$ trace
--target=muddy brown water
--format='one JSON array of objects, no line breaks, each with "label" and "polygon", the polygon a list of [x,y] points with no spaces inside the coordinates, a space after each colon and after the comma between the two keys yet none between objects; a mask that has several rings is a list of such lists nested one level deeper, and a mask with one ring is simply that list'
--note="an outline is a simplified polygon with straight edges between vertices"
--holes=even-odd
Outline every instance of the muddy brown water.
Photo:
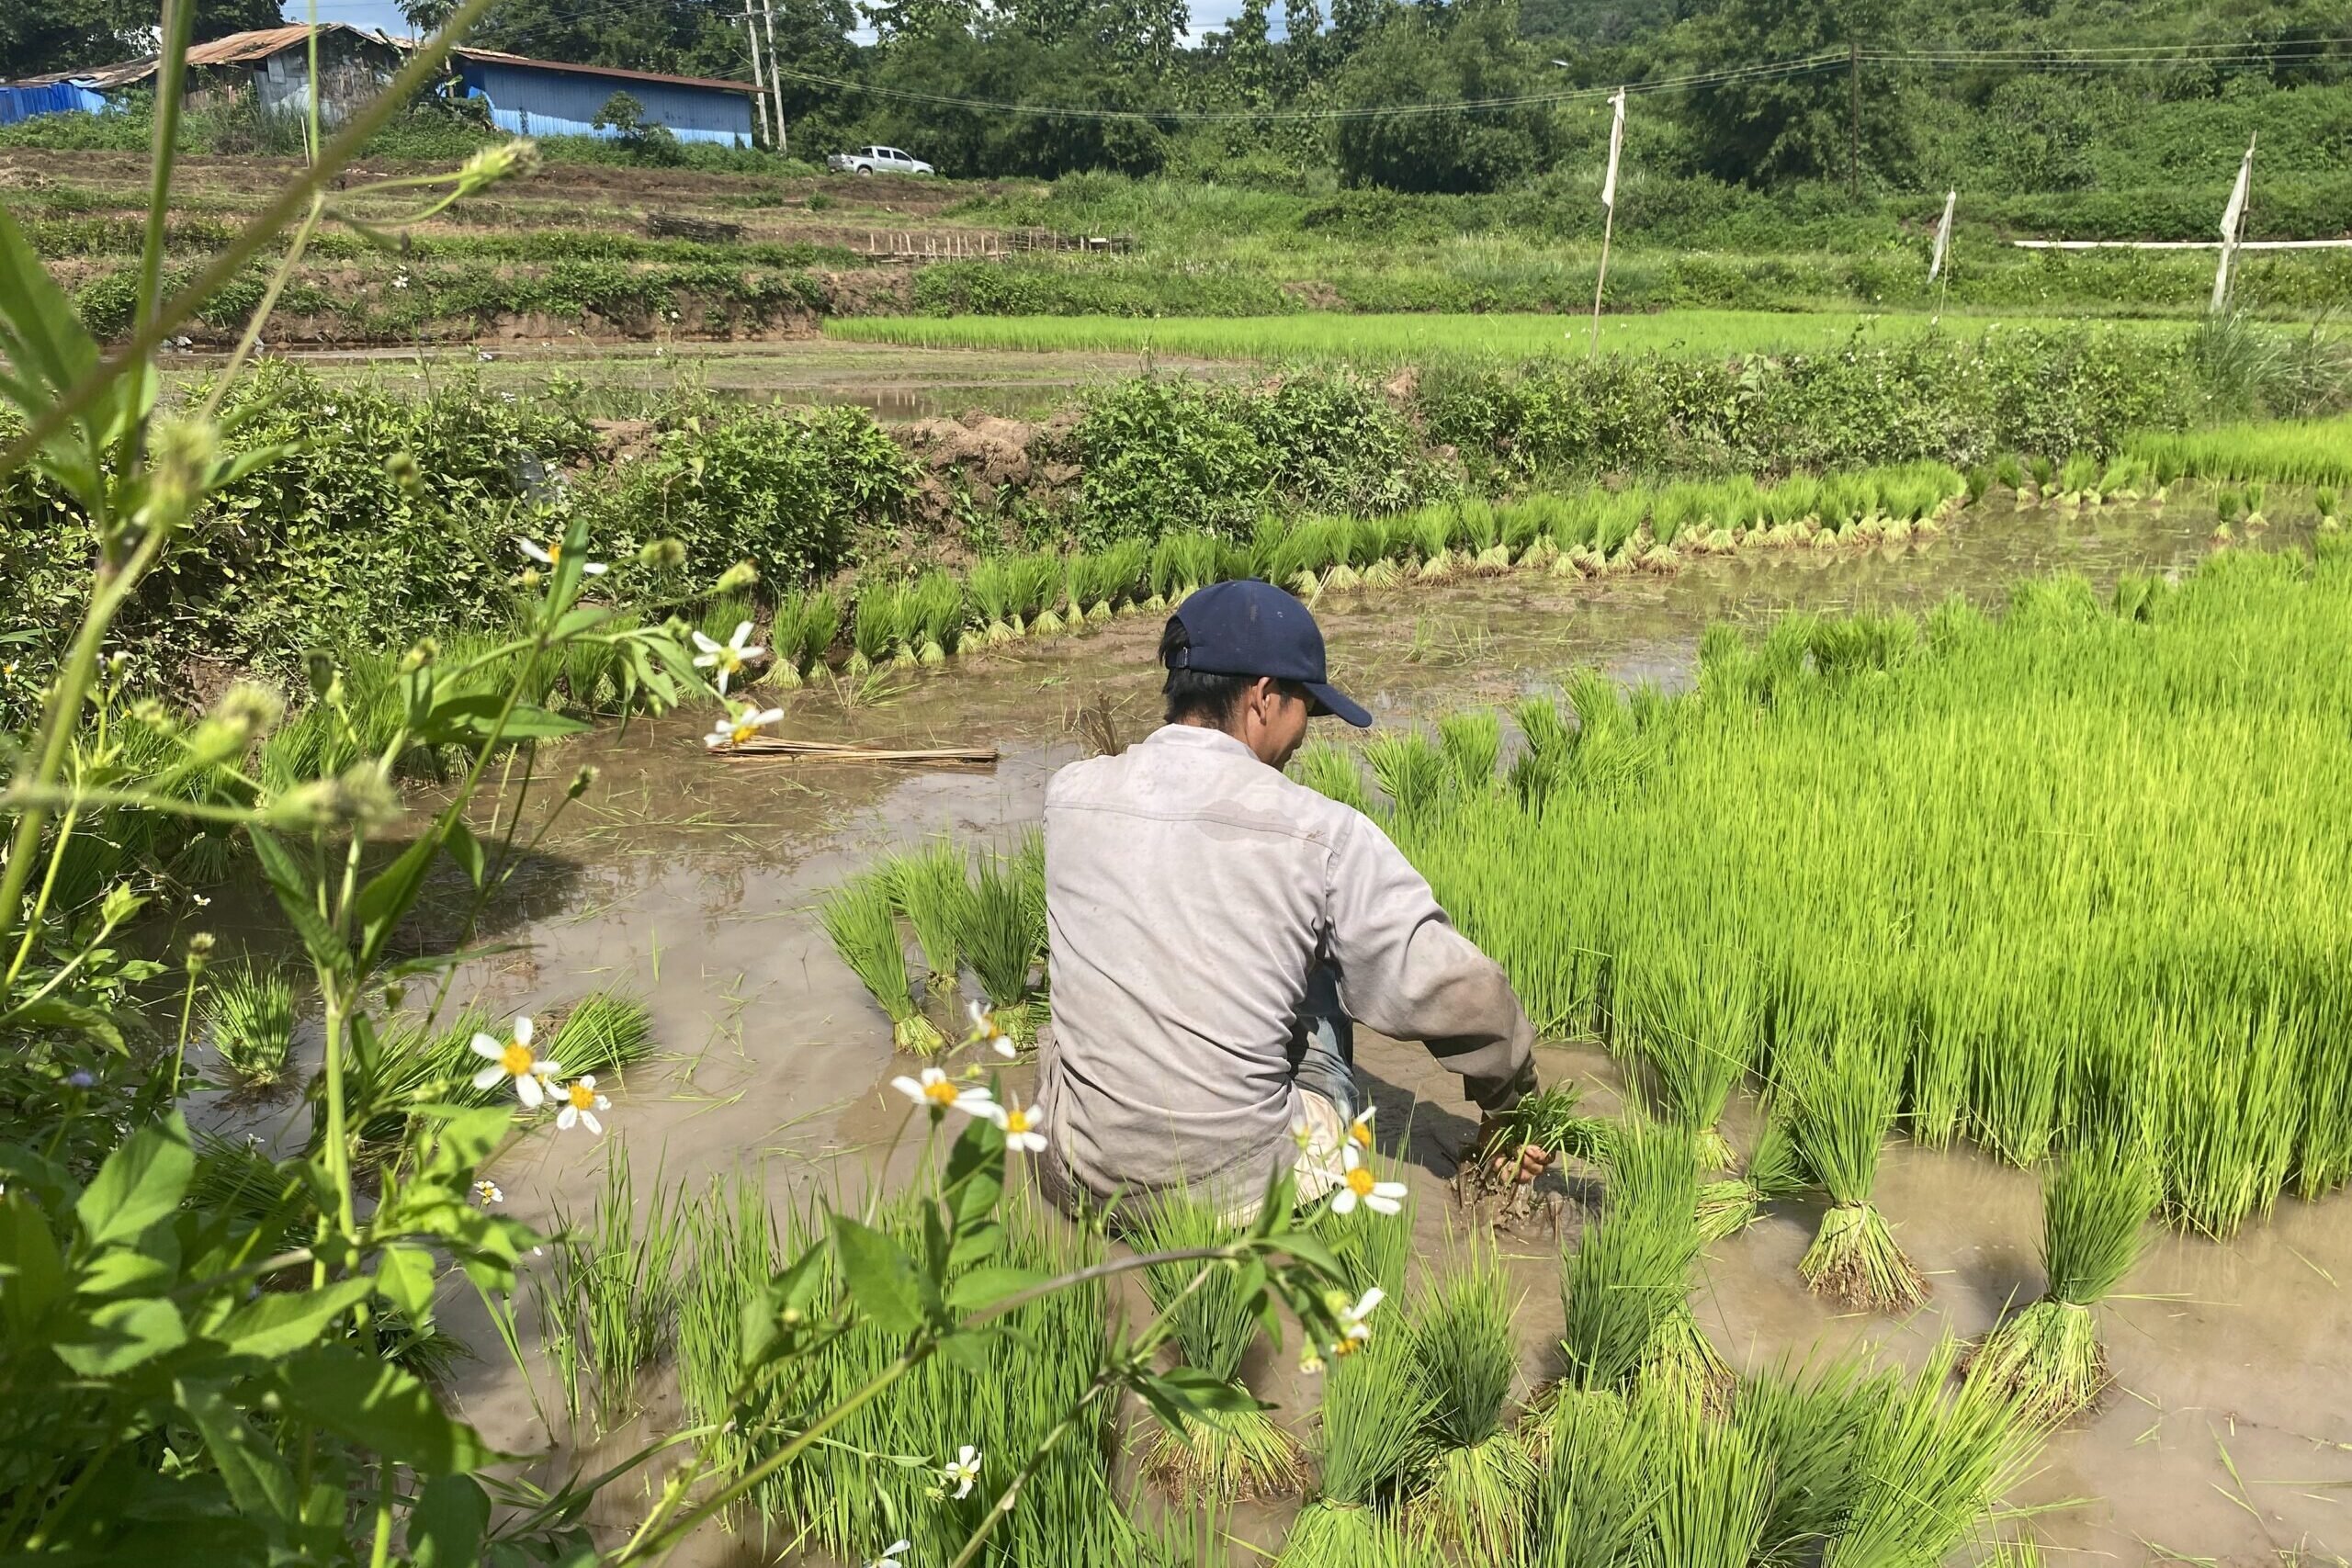
[{"label": "muddy brown water", "polygon": [[[1082,706],[1106,703],[1129,739],[1152,726],[1154,617],[1132,615],[1087,636],[1037,641],[878,682],[859,702],[813,687],[784,699],[788,733],[895,743],[994,743],[1002,759],[989,769],[916,771],[704,757],[698,723],[680,718],[600,733],[575,748],[603,781],[548,841],[548,857],[499,917],[508,952],[465,966],[458,987],[502,1013],[548,1008],[596,987],[630,987],[651,1006],[661,1054],[615,1091],[609,1134],[632,1164],[640,1198],[654,1185],[758,1168],[777,1200],[821,1182],[863,1180],[902,1121],[882,1087],[895,1070],[886,1022],[827,945],[809,911],[820,893],[885,850],[938,833],[1005,841],[1037,819],[1047,775],[1084,750],[1073,725]],[[2275,1216],[2226,1245],[2165,1233],[2099,1317],[2118,1382],[2103,1406],[2054,1437],[2010,1501],[2059,1561],[2338,1563],[2352,1543],[2352,1200],[2281,1200]],[[1992,604],[2019,572],[2076,569],[2104,588],[2119,570],[2185,569],[2205,551],[2211,508],[2192,502],[2079,516],[1982,508],[1934,540],[1867,554],[1802,551],[1704,559],[1676,576],[1580,583],[1532,575],[1350,596],[1320,604],[1336,678],[1391,724],[1555,688],[1564,669],[1597,664],[1623,680],[1687,683],[1708,620],[1757,624],[1787,608],[1924,607],[1956,591]],[[1714,1344],[1738,1366],[1873,1345],[1892,1361],[1915,1365],[1942,1332],[1974,1337],[2041,1289],[2038,1179],[1966,1149],[1940,1154],[1897,1143],[1886,1156],[1877,1193],[1905,1247],[1933,1281],[1933,1301],[1906,1320],[1839,1314],[1804,1291],[1795,1268],[1819,1216],[1797,1204],[1711,1250],[1693,1305]],[[1392,1136],[1408,1127],[1422,1258],[1440,1258],[1469,1223],[1447,1195],[1453,1151],[1472,1125],[1455,1080],[1416,1046],[1364,1038],[1358,1060]],[[511,1212],[538,1223],[591,1207],[605,1151],[595,1138],[548,1131],[531,1136],[495,1169]],[[524,1388],[468,1301],[452,1301],[449,1318],[484,1354],[456,1379],[453,1397],[502,1449],[529,1454],[549,1447]],[[1559,1242],[1581,1223],[1571,1203],[1556,1225],[1517,1225],[1500,1236],[1519,1289],[1526,1377],[1555,1370]],[[1610,1061],[1587,1044],[1544,1045],[1542,1071],[1583,1076],[1604,1108],[1616,1089]],[[1303,1423],[1313,1392],[1281,1363],[1257,1369],[1261,1392]],[[1290,1509],[1247,1508],[1232,1523],[1241,1539],[1274,1547]],[[690,1555],[729,1564],[765,1560],[742,1538],[714,1538]],[[270,1107],[214,1110],[230,1125],[270,1134],[290,1113]],[[657,1386],[645,1422],[658,1430],[675,1412]],[[633,1518],[642,1500],[629,1485],[608,1517]]]}]

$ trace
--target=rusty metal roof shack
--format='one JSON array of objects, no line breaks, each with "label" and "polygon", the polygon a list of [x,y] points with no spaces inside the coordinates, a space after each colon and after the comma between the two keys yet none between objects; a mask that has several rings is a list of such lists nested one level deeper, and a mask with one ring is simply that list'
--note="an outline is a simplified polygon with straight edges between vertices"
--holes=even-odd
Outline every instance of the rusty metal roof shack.
[{"label": "rusty metal roof shack", "polygon": [[[311,28],[303,24],[232,34],[189,47],[184,59],[192,89],[251,86],[263,111],[272,113],[308,112]],[[318,26],[322,118],[332,126],[368,102],[390,81],[403,61],[401,48],[386,35],[333,21]],[[100,93],[112,93],[150,81],[157,73],[158,57],[151,57],[74,73],[75,80]]]}]

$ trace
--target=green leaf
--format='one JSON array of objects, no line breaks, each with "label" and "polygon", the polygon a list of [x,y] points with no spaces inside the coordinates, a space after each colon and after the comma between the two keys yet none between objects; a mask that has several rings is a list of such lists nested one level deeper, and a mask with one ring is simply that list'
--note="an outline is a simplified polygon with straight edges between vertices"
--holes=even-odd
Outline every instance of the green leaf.
[{"label": "green leaf", "polygon": [[911,1258],[891,1238],[847,1216],[835,1213],[832,1219],[833,1242],[844,1283],[854,1304],[886,1334],[909,1334],[922,1326],[932,1315],[925,1308],[935,1303],[934,1289]]},{"label": "green leaf", "polygon": [[473,1428],[444,1413],[428,1387],[413,1374],[345,1346],[327,1346],[295,1354],[281,1364],[277,1378],[286,1407],[348,1440],[428,1474],[469,1473],[495,1457]]},{"label": "green leaf", "polygon": [[150,1227],[132,1243],[100,1248],[86,1263],[75,1280],[76,1292],[87,1298],[167,1294],[177,1279],[181,1252],[174,1225],[166,1220]]},{"label": "green leaf", "polygon": [[176,1210],[194,1170],[194,1160],[186,1122],[176,1111],[159,1122],[135,1133],[110,1154],[75,1206],[85,1239],[92,1248],[130,1241]]},{"label": "green leaf", "polygon": [[179,1405],[204,1439],[208,1458],[217,1466],[237,1508],[251,1519],[280,1521],[283,1533],[290,1533],[299,1522],[295,1481],[276,1450],[260,1438],[218,1388],[181,1383],[176,1388]]},{"label": "green leaf", "polygon": [[395,1245],[385,1247],[379,1258],[376,1284],[386,1299],[421,1325],[429,1315],[435,1293],[435,1269],[432,1255],[421,1247]]},{"label": "green leaf", "polygon": [[1130,1387],[1169,1428],[1181,1434],[1191,1421],[1208,1416],[1242,1414],[1266,1408],[1238,1383],[1223,1381],[1195,1368],[1179,1367],[1163,1375],[1137,1370],[1130,1378]]},{"label": "green leaf", "polygon": [[1004,1149],[1003,1133],[986,1117],[972,1117],[951,1147],[943,1190],[956,1233],[991,1216],[1003,1191]]},{"label": "green leaf", "polygon": [[350,968],[349,954],[319,911],[310,883],[296,861],[272,833],[254,823],[245,829],[266,877],[314,964],[334,974],[347,974]]},{"label": "green leaf", "polygon": [[119,1028],[108,1015],[93,1009],[53,998],[25,1005],[5,1015],[5,1021],[12,1029],[67,1031],[85,1034],[119,1052],[126,1048]]},{"label": "green leaf", "polygon": [[947,1296],[948,1304],[960,1313],[973,1313],[1042,1282],[1046,1276],[1037,1271],[1007,1265],[994,1265],[972,1269],[955,1281]]},{"label": "green leaf", "polygon": [[[805,1331],[825,1276],[826,1247],[820,1242],[809,1247],[797,1259],[773,1276],[760,1296],[745,1303],[740,1323],[743,1357],[741,1371],[746,1377],[797,1344],[797,1330]],[[798,1314],[795,1323],[786,1323],[786,1314]]]},{"label": "green leaf", "polygon": [[564,717],[519,702],[509,714],[503,694],[468,692],[435,701],[424,729],[424,739],[435,743],[458,743],[489,739],[494,735],[510,741],[552,739],[585,732],[592,727],[583,721]]},{"label": "green leaf", "polygon": [[229,1354],[270,1359],[283,1357],[319,1340],[330,1321],[367,1299],[375,1292],[375,1281],[364,1277],[341,1280],[317,1290],[298,1292],[268,1292],[234,1312],[209,1333],[208,1337],[223,1342]]},{"label": "green leaf", "polygon": [[363,969],[372,967],[394,927],[412,906],[439,845],[430,833],[416,840],[390,865],[371,878],[361,888],[352,905],[352,919],[359,932],[359,964]]},{"label": "green leaf", "polygon": [[947,1264],[951,1271],[968,1268],[985,1262],[1001,1252],[1006,1240],[1006,1230],[1001,1223],[989,1219],[958,1233],[948,1254]]},{"label": "green leaf", "polygon": [[443,846],[466,874],[470,886],[477,889],[482,887],[487,867],[487,854],[480,840],[463,818],[453,819]]},{"label": "green leaf", "polygon": [[64,1261],[43,1213],[25,1196],[13,1190],[0,1200],[0,1314],[4,1312],[16,1337],[28,1338],[50,1306],[65,1294]]},{"label": "green leaf", "polygon": [[149,1297],[110,1302],[96,1308],[69,1338],[62,1338],[53,1347],[57,1355],[71,1370],[85,1377],[114,1377],[187,1343],[186,1325],[176,1307],[169,1300]]},{"label": "green leaf", "polygon": [[408,1540],[414,1568],[477,1568],[482,1560],[481,1540],[490,1523],[491,1501],[480,1483],[467,1475],[440,1475],[426,1483],[411,1514]]}]

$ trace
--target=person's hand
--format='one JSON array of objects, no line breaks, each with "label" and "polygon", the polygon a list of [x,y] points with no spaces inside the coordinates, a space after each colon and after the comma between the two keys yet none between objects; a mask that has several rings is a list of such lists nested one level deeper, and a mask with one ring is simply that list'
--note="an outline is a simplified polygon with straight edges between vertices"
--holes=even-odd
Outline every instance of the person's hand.
[{"label": "person's hand", "polygon": [[[1507,1181],[1519,1185],[1532,1184],[1553,1165],[1555,1155],[1534,1144],[1521,1144],[1515,1152],[1506,1148],[1489,1157],[1486,1175],[1497,1186]],[[1476,1150],[1492,1149],[1505,1130],[1502,1116],[1490,1114],[1482,1123],[1473,1145]]]}]

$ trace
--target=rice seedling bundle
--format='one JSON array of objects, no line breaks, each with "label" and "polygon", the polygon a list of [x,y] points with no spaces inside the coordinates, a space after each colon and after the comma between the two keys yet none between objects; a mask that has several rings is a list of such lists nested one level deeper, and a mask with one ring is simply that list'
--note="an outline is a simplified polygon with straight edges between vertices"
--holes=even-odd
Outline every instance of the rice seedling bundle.
[{"label": "rice seedling bundle", "polygon": [[908,614],[913,625],[908,629],[908,642],[918,645],[917,661],[927,666],[938,666],[960,646],[967,613],[964,581],[944,570],[935,569],[925,573],[909,590]]},{"label": "rice seedling bundle", "polygon": [[967,896],[960,901],[959,945],[981,987],[1000,1027],[1017,1044],[1025,1045],[1035,1041],[1036,1021],[1032,1006],[1032,976],[1045,957],[1032,928],[1028,897],[1017,864],[1009,857],[983,851]]},{"label": "rice seedling bundle", "polygon": [[743,1352],[744,1314],[763,1284],[784,1264],[761,1173],[755,1169],[713,1179],[698,1201],[687,1198],[683,1183],[672,1212],[685,1222],[684,1265],[677,1280],[674,1337],[674,1360],[679,1395],[694,1422],[724,1427],[718,1439],[719,1467],[731,1473],[756,1463],[763,1445],[757,1435],[731,1426]]},{"label": "rice seedling bundle", "polygon": [[2329,486],[2320,486],[2314,490],[2314,502],[2322,530],[2340,524],[2340,499],[2338,491]]},{"label": "rice seedling bundle", "polygon": [[[413,1017],[396,1017],[378,1028],[375,1048],[356,1053],[351,1101],[375,1110],[361,1130],[364,1140],[381,1142],[401,1136],[412,1109],[429,1101],[486,1107],[514,1101],[512,1083],[503,1081],[477,1089],[470,1079],[482,1062],[469,1044],[475,1032],[500,1033],[508,1024],[477,1010],[470,1010],[436,1032]],[[551,1027],[540,1017],[535,1044],[542,1055],[558,1063],[570,1079],[591,1075],[605,1080],[650,1057],[653,1044],[650,1013],[642,1001],[620,992],[597,992],[582,998]]]},{"label": "rice seedling bundle", "polygon": [[1390,799],[1393,818],[1407,818],[1434,810],[1445,791],[1451,772],[1442,752],[1420,734],[1379,737],[1364,745],[1362,750],[1377,784]]},{"label": "rice seedling bundle", "polygon": [[842,611],[838,599],[829,591],[819,591],[801,595],[797,619],[798,641],[797,650],[797,663],[803,671],[812,671],[822,669],[841,631]]},{"label": "rice seedling bundle", "polygon": [[1530,1462],[1504,1421],[1516,1372],[1515,1300],[1506,1272],[1491,1250],[1474,1247],[1410,1305],[1408,1331],[1418,1380],[1430,1407],[1423,1429],[1430,1447],[1410,1510],[1414,1527],[1433,1543],[1473,1561],[1509,1561],[1521,1530]]},{"label": "rice seedling bundle", "polygon": [[1457,519],[1453,508],[1442,503],[1426,506],[1408,515],[1407,520],[1418,562],[1415,574],[1420,581],[1436,582],[1450,580],[1456,570],[1452,547]]},{"label": "rice seedling bundle", "polygon": [[1847,1355],[1816,1369],[1770,1368],[1745,1379],[1736,1392],[1731,1419],[1772,1462],[1759,1562],[1800,1561],[1841,1531],[1855,1504],[1858,1474],[1888,1408],[1904,1387],[1898,1375],[1871,1370],[1859,1358]]},{"label": "rice seedling bundle", "polygon": [[891,886],[884,875],[869,873],[854,878],[826,896],[819,908],[819,919],[838,953],[892,1021],[894,1047],[929,1055],[944,1048],[945,1042],[937,1027],[924,1017],[910,990]]},{"label": "rice seedling bundle", "polygon": [[1902,1311],[1926,1299],[1926,1280],[1902,1251],[1870,1198],[1884,1141],[1893,1130],[1899,1101],[1899,1065],[1886,1041],[1871,1029],[1841,1021],[1836,1004],[1824,1001],[1808,1009],[1796,1039],[1783,1043],[1774,1056],[1777,1085],[1789,1097],[1796,1145],[1806,1167],[1832,1199],[1819,1233],[1799,1267],[1808,1287],[1846,1305],[1879,1311]]},{"label": "rice seedling bundle", "polygon": [[1700,1184],[1696,1200],[1698,1226],[1702,1241],[1718,1241],[1739,1232],[1758,1218],[1769,1204],[1797,1196],[1810,1182],[1797,1148],[1792,1119],[1775,1103],[1767,1103],[1755,1145],[1739,1176]]},{"label": "rice seedling bundle", "polygon": [[1440,750],[1452,773],[1455,786],[1464,792],[1475,793],[1490,789],[1496,782],[1496,767],[1500,753],[1501,729],[1499,716],[1489,710],[1467,710],[1444,716],[1438,725]]},{"label": "rice seedling bundle", "polygon": [[1615,1044],[1647,1062],[1663,1117],[1692,1136],[1702,1168],[1727,1168],[1735,1156],[1718,1124],[1732,1092],[1744,1078],[1757,1053],[1761,1021],[1753,963],[1746,954],[1724,943],[1704,949],[1664,942],[1652,949],[1635,951],[1620,968],[1621,987],[1614,1002]]},{"label": "rice seedling bundle", "polygon": [[[833,1429],[830,1438],[754,1492],[752,1500],[771,1531],[845,1562],[867,1562],[879,1546],[905,1537],[915,1544],[910,1562],[948,1562],[1030,1453],[1047,1454],[990,1539],[989,1562],[1129,1563],[1145,1558],[1111,1484],[1112,1413],[1099,1404],[1048,1448],[1046,1441],[1102,1366],[1108,1300],[1100,1281],[1043,1297],[1007,1314],[1008,1330],[978,1371],[954,1356],[933,1356]],[[904,1349],[904,1339],[866,1324],[767,1376],[741,1428],[750,1450],[762,1453],[881,1372]],[[1067,1225],[1024,1199],[1010,1199],[1002,1209],[1005,1240],[991,1262],[1053,1276],[1102,1261],[1096,1235]],[[885,1201],[869,1222],[920,1256],[924,1204],[903,1194]],[[814,1209],[778,1213],[776,1257],[794,1258],[824,1235],[825,1215]],[[967,1444],[980,1450],[983,1471],[970,1496],[959,1500],[939,1485],[940,1466]],[[738,1272],[738,1303],[756,1303],[765,1280]],[[830,1314],[840,1286],[830,1281],[820,1310]]]},{"label": "rice seedling bundle", "polygon": [[1691,1373],[1675,1381],[1687,1391],[1719,1381],[1693,1322],[1685,1333],[1690,1274],[1701,1245],[1696,1224],[1697,1169],[1687,1133],[1636,1117],[1611,1125],[1599,1150],[1606,1170],[1602,1214],[1563,1260],[1564,1348],[1569,1384],[1583,1391],[1622,1391],[1662,1352],[1671,1359],[1668,1373]]},{"label": "rice seedling bundle", "polygon": [[974,563],[966,580],[977,617],[981,625],[981,636],[988,647],[1002,646],[1017,638],[1013,625],[1021,614],[1022,587],[1016,564],[1006,557],[989,557]]},{"label": "rice seedling bundle", "polygon": [[2246,511],[2245,525],[2250,530],[2267,527],[2267,524],[2262,511],[2268,492],[2265,481],[2257,479],[2247,482],[2245,491]]},{"label": "rice seedling bundle", "polygon": [[1023,588],[1021,598],[1026,618],[1024,630],[1035,636],[1059,636],[1066,627],[1055,606],[1061,602],[1066,572],[1060,556],[1051,552],[1038,552],[1017,558],[1015,564]]},{"label": "rice seedling bundle", "polygon": [[1345,558],[1346,541],[1338,521],[1327,518],[1308,518],[1289,528],[1269,550],[1265,567],[1266,580],[1286,587],[1304,600],[1311,600],[1321,592],[1324,574]]},{"label": "rice seedling bundle", "polygon": [[[1146,1464],[1147,1472],[1183,1495],[1221,1499],[1278,1495],[1295,1489],[1304,1475],[1303,1457],[1295,1439],[1260,1409],[1201,1417],[1181,1434],[1158,1428]],[[1236,1381],[1243,1356],[1255,1340],[1259,1325],[1238,1284],[1238,1271],[1215,1267],[1196,1284],[1204,1265],[1187,1262],[1156,1265],[1144,1270],[1146,1291],[1156,1309],[1169,1315],[1183,1363],[1221,1381]],[[1127,1241],[1141,1253],[1227,1245],[1245,1227],[1180,1189],[1157,1192],[1129,1214]]]},{"label": "rice seedling bundle", "polygon": [[896,589],[871,582],[862,585],[855,600],[852,635],[852,652],[845,670],[852,678],[861,677],[889,660],[892,649],[901,640],[901,595]]},{"label": "rice seedling bundle", "polygon": [[1770,1456],[1760,1451],[1748,1428],[1704,1417],[1695,1404],[1651,1391],[1641,1397],[1659,1435],[1656,1444],[1657,1498],[1653,1518],[1659,1562],[1683,1568],[1747,1568],[1758,1552],[1770,1521],[1772,1472]]},{"label": "rice seedling bundle", "polygon": [[2134,1145],[2104,1140],[2089,1142],[2044,1173],[2041,1257],[2048,1283],[2044,1297],[1999,1325],[1981,1347],[1976,1359],[2020,1400],[2052,1420],[2064,1419],[2091,1404],[2106,1385],[2106,1362],[2092,1309],[2116,1288],[2140,1257],[2143,1228],[2162,1194],[2156,1171],[2145,1149]]},{"label": "rice seedling bundle", "polygon": [[274,965],[256,964],[240,968],[220,968],[208,989],[206,1012],[209,1032],[225,1070],[229,1087],[266,1088],[278,1082],[285,1073],[291,1047],[294,1021],[293,987],[287,976]]},{"label": "rice seedling bundle", "polygon": [[1289,771],[1302,784],[1362,812],[1371,813],[1373,804],[1361,770],[1351,751],[1327,742],[1315,742],[1303,747],[1294,759]]},{"label": "rice seedling bundle", "polygon": [[924,957],[927,987],[936,997],[954,991],[957,983],[961,955],[961,934],[969,922],[968,906],[972,894],[964,851],[944,838],[922,850],[893,855],[883,863],[878,873],[888,886],[895,910],[904,916],[914,931]]},{"label": "rice seedling bundle", "polygon": [[1947,1389],[1962,1354],[1958,1342],[1948,1337],[1939,1342],[1917,1374],[1880,1408],[1859,1443],[1850,1510],[1822,1557],[1823,1568],[1891,1568],[1939,1562],[1968,1538],[1987,1508],[2021,1477],[2043,1434],[2043,1424],[2034,1414],[2009,1398],[1999,1380],[1975,1366],[1955,1389]]}]

